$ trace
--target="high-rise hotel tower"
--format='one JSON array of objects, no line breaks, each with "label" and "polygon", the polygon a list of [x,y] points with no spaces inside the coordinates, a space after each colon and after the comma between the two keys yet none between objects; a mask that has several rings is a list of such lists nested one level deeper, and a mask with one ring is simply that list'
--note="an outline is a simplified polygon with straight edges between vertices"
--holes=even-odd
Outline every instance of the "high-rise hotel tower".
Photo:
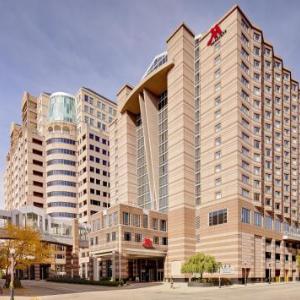
[{"label": "high-rise hotel tower", "polygon": [[182,24],[167,40],[166,51],[156,57],[137,86],[124,85],[118,93],[118,108],[117,117],[110,127],[111,177],[112,207],[93,216],[90,244],[90,253],[97,259],[95,277],[101,274],[143,280],[158,280],[164,278],[184,279],[186,275],[181,273],[181,265],[190,256],[200,251],[215,256],[217,260],[227,265],[227,277],[237,281],[246,277],[256,282],[270,276],[282,280],[299,277],[295,259],[300,245],[299,204],[299,85],[259,28],[252,23],[238,7],[234,7],[207,31],[196,37],[186,25]]}]

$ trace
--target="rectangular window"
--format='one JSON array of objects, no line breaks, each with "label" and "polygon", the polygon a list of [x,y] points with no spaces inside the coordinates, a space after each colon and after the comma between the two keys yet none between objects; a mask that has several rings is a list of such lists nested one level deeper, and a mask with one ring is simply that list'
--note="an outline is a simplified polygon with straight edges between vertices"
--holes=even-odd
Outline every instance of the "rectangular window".
[{"label": "rectangular window", "polygon": [[135,242],[141,242],[142,240],[142,234],[138,233],[135,233]]},{"label": "rectangular window", "polygon": [[266,226],[263,226],[267,229],[272,230],[272,218],[268,216],[266,216],[265,219],[265,224],[264,225]]},{"label": "rectangular window", "polygon": [[250,210],[246,208],[242,208],[241,217],[241,219],[242,223],[249,224],[250,224]]},{"label": "rectangular window", "polygon": [[213,226],[222,224],[227,223],[227,209],[221,209],[223,210],[214,211],[209,213],[209,226]]},{"label": "rectangular window", "polygon": [[129,225],[130,223],[130,214],[127,212],[123,212],[123,225]]},{"label": "rectangular window", "polygon": [[158,219],[156,218],[152,218],[152,227],[154,230],[158,230]]},{"label": "rectangular window", "polygon": [[280,232],[281,232],[281,222],[279,220],[275,220],[274,224],[275,228],[275,231]]},{"label": "rectangular window", "polygon": [[258,212],[254,212],[254,225],[260,227],[262,226],[262,214]]},{"label": "rectangular window", "polygon": [[131,241],[131,233],[129,232],[124,232],[124,241]]},{"label": "rectangular window", "polygon": [[148,216],[144,214],[143,217],[143,226],[144,228],[148,228]]},{"label": "rectangular window", "polygon": [[160,220],[160,230],[163,231],[167,231],[167,224],[166,220]]}]

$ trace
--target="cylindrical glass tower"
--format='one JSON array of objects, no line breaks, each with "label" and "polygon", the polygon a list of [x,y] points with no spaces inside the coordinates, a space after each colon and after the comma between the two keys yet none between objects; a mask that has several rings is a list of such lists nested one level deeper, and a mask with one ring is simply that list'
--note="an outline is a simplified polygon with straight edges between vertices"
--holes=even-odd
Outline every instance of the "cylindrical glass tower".
[{"label": "cylindrical glass tower", "polygon": [[76,118],[75,99],[72,95],[66,93],[58,92],[56,93],[51,94],[49,103],[48,120],[49,122],[56,121],[61,121],[74,123],[76,122]]},{"label": "cylindrical glass tower", "polygon": [[48,120],[46,134],[46,175],[47,213],[53,217],[64,218],[75,218],[77,215],[77,145],[76,136],[76,123],[75,98],[71,95],[60,92],[51,95],[49,101]]}]

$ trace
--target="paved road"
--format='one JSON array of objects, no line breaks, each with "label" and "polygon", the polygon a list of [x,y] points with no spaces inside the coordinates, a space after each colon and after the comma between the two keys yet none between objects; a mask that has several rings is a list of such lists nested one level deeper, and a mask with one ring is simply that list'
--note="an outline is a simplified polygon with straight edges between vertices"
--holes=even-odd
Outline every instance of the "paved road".
[{"label": "paved road", "polygon": [[[17,292],[16,300],[29,300],[33,299],[50,300],[75,300],[80,299],[97,300],[101,299],[106,300],[169,300],[180,299],[199,300],[267,300],[300,300],[300,283],[276,284],[269,285],[265,284],[259,284],[244,286],[235,286],[220,288],[189,288],[181,284],[175,284],[175,288],[172,290],[168,284],[136,284],[123,288],[114,288],[67,284],[62,284],[43,282],[24,281],[23,284],[25,288]],[[9,296],[0,296],[0,299],[7,300]],[[33,298],[34,296],[39,298]]]}]

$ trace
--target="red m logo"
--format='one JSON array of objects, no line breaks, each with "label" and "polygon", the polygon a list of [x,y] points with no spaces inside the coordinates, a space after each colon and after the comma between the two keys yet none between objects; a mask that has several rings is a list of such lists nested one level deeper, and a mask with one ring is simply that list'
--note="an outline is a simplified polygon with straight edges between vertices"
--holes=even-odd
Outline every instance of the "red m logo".
[{"label": "red m logo", "polygon": [[143,244],[143,248],[144,247],[149,249],[150,247],[150,249],[153,248],[153,244],[151,240],[152,239],[146,238],[144,238]]},{"label": "red m logo", "polygon": [[220,36],[221,36],[223,32],[222,31],[219,25],[217,23],[213,28],[212,27],[210,31],[211,35],[211,36],[207,44],[207,46],[210,46],[213,42],[215,40]]}]

